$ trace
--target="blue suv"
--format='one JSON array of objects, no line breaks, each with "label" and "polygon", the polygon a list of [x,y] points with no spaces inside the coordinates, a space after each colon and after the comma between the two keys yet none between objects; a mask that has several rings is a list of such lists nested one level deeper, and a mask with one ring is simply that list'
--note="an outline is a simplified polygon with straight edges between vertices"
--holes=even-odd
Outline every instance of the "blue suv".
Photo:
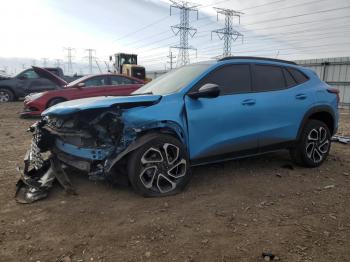
[{"label": "blue suv", "polygon": [[71,101],[59,104],[46,110],[42,115],[42,119],[31,127],[33,134],[33,142],[26,159],[27,164],[22,179],[22,185],[27,188],[25,196],[28,201],[35,200],[45,196],[55,178],[67,186],[69,181],[62,181],[62,172],[68,167],[73,167],[86,173],[92,179],[105,179],[130,182],[136,192],[146,196],[162,196],[176,193],[185,187],[191,177],[190,167],[214,162],[255,155],[282,149],[288,149],[294,162],[307,167],[317,167],[326,159],[330,149],[332,135],[336,132],[338,124],[338,91],[320,80],[312,70],[299,66],[292,62],[274,59],[250,57],[229,57],[216,61],[202,62],[181,67],[154,80],[127,97],[99,97]]}]

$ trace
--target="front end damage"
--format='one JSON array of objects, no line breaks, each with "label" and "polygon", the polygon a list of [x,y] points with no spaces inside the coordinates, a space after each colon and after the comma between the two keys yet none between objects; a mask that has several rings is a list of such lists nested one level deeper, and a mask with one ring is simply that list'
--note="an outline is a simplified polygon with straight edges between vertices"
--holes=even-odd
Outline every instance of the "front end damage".
[{"label": "front end damage", "polygon": [[[71,168],[82,171],[87,174],[91,180],[102,180],[110,178],[115,179],[115,166],[126,154],[146,142],[143,139],[135,140],[144,130],[159,126],[165,124],[151,124],[143,123],[139,125],[124,124],[123,113],[130,105],[125,107],[121,106],[99,109],[83,110],[69,114],[57,115],[52,114],[44,117],[28,129],[33,135],[31,146],[26,155],[24,162],[24,169],[17,184],[16,199],[19,203],[30,203],[46,197],[50,189],[56,180],[69,194],[76,194],[67,174],[67,170]],[[141,104],[137,106],[148,106],[145,104]]]}]

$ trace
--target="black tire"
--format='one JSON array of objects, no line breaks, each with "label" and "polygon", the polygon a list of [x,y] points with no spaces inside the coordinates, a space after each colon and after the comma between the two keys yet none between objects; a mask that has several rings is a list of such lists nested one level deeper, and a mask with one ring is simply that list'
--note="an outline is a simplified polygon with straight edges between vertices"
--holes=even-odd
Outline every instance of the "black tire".
[{"label": "black tire", "polygon": [[317,120],[310,119],[305,125],[302,131],[299,141],[294,148],[290,149],[290,155],[294,162],[300,165],[307,167],[316,167],[321,165],[326,159],[329,153],[331,145],[331,134],[328,127],[324,122]]},{"label": "black tire", "polygon": [[0,102],[10,102],[15,100],[15,96],[13,92],[10,90],[6,88],[0,88]]},{"label": "black tire", "polygon": [[186,187],[191,178],[190,165],[186,149],[179,140],[172,136],[163,134],[159,134],[158,136],[132,152],[128,159],[128,174],[129,180],[133,188],[137,193],[146,197],[156,197],[172,195],[178,193]]},{"label": "black tire", "polygon": [[47,108],[51,107],[55,105],[66,101],[65,99],[61,98],[55,98],[51,100],[50,100],[48,104],[47,103]]}]

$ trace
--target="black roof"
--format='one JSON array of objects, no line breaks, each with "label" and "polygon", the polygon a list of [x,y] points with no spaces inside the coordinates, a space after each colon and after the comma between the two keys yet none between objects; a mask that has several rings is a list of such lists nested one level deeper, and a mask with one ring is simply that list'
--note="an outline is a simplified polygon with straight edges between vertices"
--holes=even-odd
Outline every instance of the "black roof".
[{"label": "black roof", "polygon": [[298,65],[295,62],[291,61],[278,59],[270,58],[261,57],[247,56],[232,56],[228,57],[225,57],[218,60],[219,61],[231,60],[240,59],[240,60],[245,59],[249,59],[260,60],[276,62],[285,63],[289,64]]}]

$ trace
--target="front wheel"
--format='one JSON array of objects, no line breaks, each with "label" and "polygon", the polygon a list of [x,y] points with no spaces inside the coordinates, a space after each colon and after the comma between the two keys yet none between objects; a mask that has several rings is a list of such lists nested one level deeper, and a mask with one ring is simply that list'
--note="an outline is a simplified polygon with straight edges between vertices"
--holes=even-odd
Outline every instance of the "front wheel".
[{"label": "front wheel", "polygon": [[331,144],[331,135],[329,129],[325,123],[321,121],[317,120],[310,120],[305,126],[300,137],[300,139],[295,148],[291,149],[290,153],[293,160],[298,164],[308,167],[316,167],[321,165],[326,159],[329,153],[330,148]]},{"label": "front wheel", "polygon": [[131,153],[131,154],[128,160],[128,174],[130,182],[136,192],[144,196],[151,197],[172,195],[181,191],[189,182],[191,175],[187,153],[182,143],[178,140],[170,135],[160,134],[159,136],[153,139]]},{"label": "front wheel", "polygon": [[50,101],[47,105],[47,108],[51,107],[55,105],[66,101],[65,99],[61,98],[55,98],[51,100]]}]

